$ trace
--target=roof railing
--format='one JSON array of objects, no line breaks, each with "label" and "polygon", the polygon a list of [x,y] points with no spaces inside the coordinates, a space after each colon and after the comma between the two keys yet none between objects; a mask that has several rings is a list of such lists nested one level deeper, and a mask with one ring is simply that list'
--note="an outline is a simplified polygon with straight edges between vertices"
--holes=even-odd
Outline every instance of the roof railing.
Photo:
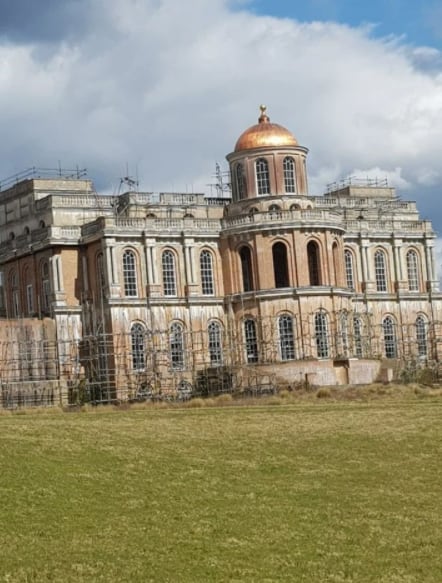
[{"label": "roof railing", "polygon": [[26,169],[4,179],[0,180],[0,191],[3,191],[22,181],[35,178],[68,179],[80,179],[87,176],[87,169],[81,169],[77,167],[74,169],[54,168],[47,168],[31,167]]}]

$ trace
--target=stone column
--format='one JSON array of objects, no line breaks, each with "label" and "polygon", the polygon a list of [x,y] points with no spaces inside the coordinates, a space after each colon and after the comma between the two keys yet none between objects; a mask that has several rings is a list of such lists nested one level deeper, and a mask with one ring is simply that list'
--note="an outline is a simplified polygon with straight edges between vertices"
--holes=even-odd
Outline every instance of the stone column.
[{"label": "stone column", "polygon": [[195,279],[194,256],[194,240],[185,238],[183,243],[184,251],[185,268],[186,282],[186,292],[185,292],[187,296],[193,295],[197,295],[198,291],[197,286]]},{"label": "stone column", "polygon": [[115,239],[104,239],[103,246],[105,261],[109,290],[109,297],[114,298],[119,297],[120,293],[120,287],[119,283],[118,270],[116,265],[115,256],[115,248],[114,250],[115,243]]},{"label": "stone column", "polygon": [[147,285],[147,293],[149,297],[155,296],[159,296],[161,292],[161,286],[158,280],[157,255],[156,250],[156,243],[155,239],[151,239],[145,238],[145,257],[147,273],[148,284]]}]

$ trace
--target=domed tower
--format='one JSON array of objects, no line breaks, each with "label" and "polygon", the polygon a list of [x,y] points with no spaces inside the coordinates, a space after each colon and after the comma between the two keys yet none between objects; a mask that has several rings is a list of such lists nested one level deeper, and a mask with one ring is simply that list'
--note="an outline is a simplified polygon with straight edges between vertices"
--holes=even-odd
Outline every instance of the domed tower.
[{"label": "domed tower", "polygon": [[[327,358],[332,352],[331,338],[336,332],[336,309],[350,311],[352,291],[347,287],[344,264],[343,234],[345,230],[342,213],[339,209],[315,208],[315,198],[307,195],[306,148],[299,145],[292,133],[280,125],[272,123],[262,105],[258,123],[241,134],[232,153],[227,156],[230,165],[233,187],[233,201],[226,206],[220,234],[220,244],[226,305],[237,332],[235,343],[241,360],[241,349],[246,363],[275,362],[310,357]],[[322,344],[322,337],[327,335],[327,344]]]},{"label": "domed tower", "polygon": [[266,106],[260,105],[261,114],[256,125],[252,126],[242,133],[236,143],[234,151],[227,156],[231,174],[233,203],[266,197],[279,197],[283,196],[296,197],[307,195],[306,157],[309,149],[299,145],[292,133],[280,125],[271,122],[266,112]]}]

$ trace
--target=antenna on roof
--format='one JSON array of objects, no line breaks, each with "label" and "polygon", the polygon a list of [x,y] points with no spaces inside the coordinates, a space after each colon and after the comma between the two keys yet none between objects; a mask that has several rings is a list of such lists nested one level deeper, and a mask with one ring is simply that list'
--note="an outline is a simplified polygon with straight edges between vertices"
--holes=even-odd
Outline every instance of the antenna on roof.
[{"label": "antenna on roof", "polygon": [[213,193],[213,189],[215,189],[217,199],[218,198],[230,198],[231,194],[231,188],[230,175],[229,171],[223,171],[220,165],[217,161],[215,164],[215,172],[212,176],[214,177],[215,181],[214,183],[210,183],[209,185],[211,189],[211,194]]}]

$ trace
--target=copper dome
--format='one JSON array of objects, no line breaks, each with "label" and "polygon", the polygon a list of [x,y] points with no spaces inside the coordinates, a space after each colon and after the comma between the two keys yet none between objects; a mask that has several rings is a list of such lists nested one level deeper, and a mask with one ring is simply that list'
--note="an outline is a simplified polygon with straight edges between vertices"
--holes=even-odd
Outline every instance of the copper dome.
[{"label": "copper dome", "polygon": [[259,123],[249,128],[241,134],[235,146],[235,152],[245,150],[271,146],[272,147],[299,146],[293,134],[286,129],[278,124],[270,123],[270,119],[266,113],[266,106],[260,106],[261,112],[259,119]]}]

